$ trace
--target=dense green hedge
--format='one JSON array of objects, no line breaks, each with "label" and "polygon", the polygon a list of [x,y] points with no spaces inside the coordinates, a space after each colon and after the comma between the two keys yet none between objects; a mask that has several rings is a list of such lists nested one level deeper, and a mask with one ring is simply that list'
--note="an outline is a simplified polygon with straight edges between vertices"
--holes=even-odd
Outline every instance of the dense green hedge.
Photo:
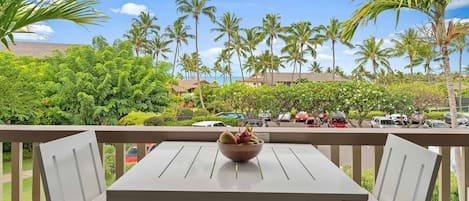
[{"label": "dense green hedge", "polygon": [[[374,116],[385,116],[385,113],[381,111],[373,111],[369,112],[365,119],[370,119]],[[356,119],[358,118],[357,111],[350,111],[349,115],[348,116],[349,119]]]},{"label": "dense green hedge", "polygon": [[426,112],[425,115],[425,119],[436,119],[443,120],[444,118],[444,114],[447,112]]},{"label": "dense green hedge", "polygon": [[145,120],[149,119],[149,118],[157,116],[158,115],[154,113],[136,112],[130,112],[130,113],[123,117],[119,120],[119,125],[144,125]]}]

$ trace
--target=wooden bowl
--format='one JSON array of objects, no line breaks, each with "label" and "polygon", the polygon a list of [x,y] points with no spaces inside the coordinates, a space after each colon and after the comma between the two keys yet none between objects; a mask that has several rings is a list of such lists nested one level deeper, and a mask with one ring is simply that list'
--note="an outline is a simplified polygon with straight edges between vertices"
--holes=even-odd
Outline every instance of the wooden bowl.
[{"label": "wooden bowl", "polygon": [[220,143],[217,139],[217,142],[219,149],[223,155],[235,162],[245,162],[257,156],[262,149],[264,142],[264,141],[260,139],[258,144],[224,144]]}]

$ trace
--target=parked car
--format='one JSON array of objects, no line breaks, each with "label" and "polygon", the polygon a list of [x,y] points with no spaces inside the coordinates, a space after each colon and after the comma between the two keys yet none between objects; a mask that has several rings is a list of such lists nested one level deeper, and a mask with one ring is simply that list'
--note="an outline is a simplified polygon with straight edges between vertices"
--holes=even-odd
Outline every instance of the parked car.
[{"label": "parked car", "polygon": [[309,118],[304,121],[306,122],[304,122],[307,128],[316,128],[320,127],[321,124],[320,119],[312,117],[309,117]]},{"label": "parked car", "polygon": [[384,117],[374,117],[373,119],[372,128],[398,128],[394,120]]},{"label": "parked car", "polygon": [[219,121],[200,121],[202,122],[197,122],[192,124],[193,127],[231,127],[224,124],[226,123]]},{"label": "parked car", "polygon": [[371,129],[372,128],[377,127],[378,125],[379,119],[383,119],[387,117],[383,116],[373,116],[370,122]]},{"label": "parked car", "polygon": [[242,122],[246,117],[243,113],[229,112],[222,112],[215,114],[216,117],[229,118],[233,118],[237,119],[237,120]]},{"label": "parked car", "polygon": [[[138,149],[136,144],[135,144],[131,146],[127,149],[125,156],[125,163],[133,163],[137,162],[137,157]],[[155,146],[156,148],[156,144],[152,143],[150,144],[146,144],[146,153],[147,153],[154,149]]]},{"label": "parked car", "polygon": [[427,119],[423,125],[423,128],[449,128],[450,126],[446,123],[443,121],[439,120],[435,120],[429,119],[428,121]]},{"label": "parked car", "polygon": [[271,121],[271,115],[270,111],[261,111],[260,113],[259,111],[258,118],[260,119],[264,119],[266,121]]},{"label": "parked car", "polygon": [[335,128],[346,128],[347,126],[347,122],[345,118],[346,117],[340,116],[333,116],[329,119],[328,123],[328,127]]},{"label": "parked car", "polygon": [[[457,115],[457,123],[460,124],[468,124],[469,122],[468,118],[464,115],[459,113]],[[448,112],[444,114],[444,119],[446,123],[451,125],[451,114]]]},{"label": "parked car", "polygon": [[265,120],[263,119],[245,119],[243,125],[243,126],[258,127],[268,127],[268,126]]},{"label": "parked car", "polygon": [[308,113],[304,111],[302,111],[298,112],[295,116],[295,122],[304,122],[307,118],[308,120],[309,116]]},{"label": "parked car", "polygon": [[412,114],[409,119],[410,124],[415,124],[424,123],[425,121],[425,119],[424,114],[416,112]]},{"label": "parked car", "polygon": [[277,120],[280,121],[290,121],[291,117],[291,113],[289,112],[281,112],[278,116]]},{"label": "parked car", "polygon": [[403,114],[392,114],[390,115],[390,119],[392,119],[396,124],[397,125],[406,125],[408,124],[408,120],[407,115]]}]

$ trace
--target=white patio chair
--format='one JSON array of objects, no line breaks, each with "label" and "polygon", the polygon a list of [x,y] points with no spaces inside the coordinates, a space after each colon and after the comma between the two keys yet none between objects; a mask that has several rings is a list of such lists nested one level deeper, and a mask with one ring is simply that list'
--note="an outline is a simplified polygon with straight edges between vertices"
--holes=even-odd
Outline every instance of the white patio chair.
[{"label": "white patio chair", "polygon": [[372,195],[370,196],[370,200],[387,201],[429,201],[431,200],[437,174],[441,160],[441,156],[420,146],[394,135],[389,134],[385,145],[382,159]]},{"label": "white patio chair", "polygon": [[45,196],[48,201],[106,201],[105,184],[104,173],[99,154],[96,137],[94,131],[87,131],[75,135],[69,136],[45,143],[40,144],[37,149],[38,157],[44,186]]}]

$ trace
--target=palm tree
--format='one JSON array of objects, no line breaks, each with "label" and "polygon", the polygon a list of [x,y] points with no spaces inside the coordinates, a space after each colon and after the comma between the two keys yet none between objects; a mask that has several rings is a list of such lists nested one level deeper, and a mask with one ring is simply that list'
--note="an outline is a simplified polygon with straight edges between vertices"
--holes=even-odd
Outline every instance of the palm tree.
[{"label": "palm tree", "polygon": [[434,35],[431,29],[432,28],[427,26],[423,26],[419,28],[419,34],[421,37],[422,44],[421,42],[418,53],[418,57],[417,59],[422,61],[423,63],[424,61],[424,69],[427,75],[427,82],[431,82],[431,75],[432,69],[430,65],[432,61],[437,61],[441,60],[441,56],[439,54],[435,49],[436,47],[436,43],[434,37]]},{"label": "palm tree", "polygon": [[397,35],[399,39],[392,39],[391,41],[395,44],[396,56],[403,56],[405,53],[409,59],[409,63],[408,67],[410,68],[410,77],[412,83],[414,79],[413,76],[413,67],[415,63],[415,59],[417,58],[418,52],[420,48],[420,44],[423,42],[419,39],[418,33],[415,29],[411,28],[409,28],[402,33],[398,33]]},{"label": "palm tree", "polygon": [[221,65],[220,61],[216,61],[214,64],[214,65],[211,70],[214,74],[215,79],[217,79],[217,72],[220,72],[221,73],[223,69]]},{"label": "palm tree", "polygon": [[149,44],[147,48],[147,51],[152,57],[155,61],[156,63],[157,66],[158,64],[158,60],[160,54],[164,59],[167,59],[169,57],[165,54],[171,52],[171,49],[167,46],[173,41],[171,40],[167,40],[165,36],[157,33],[156,32],[154,36],[149,42]]},{"label": "palm tree", "polygon": [[[459,94],[459,107],[461,112],[462,110],[462,61],[463,51],[468,45],[469,47],[469,43],[466,39],[466,36],[468,32],[467,28],[464,33],[463,33],[457,37],[455,39],[450,45],[452,46],[454,50],[459,52],[459,73],[458,80],[459,84],[458,88]],[[453,26],[458,27],[459,27],[464,25],[460,22],[458,22]]]},{"label": "palm tree", "polygon": [[[239,29],[239,23],[241,20],[241,18],[236,17],[235,13],[225,12],[222,17],[220,17],[219,21],[215,21],[215,24],[219,27],[215,28],[212,28],[211,31],[216,31],[220,33],[219,35],[214,38],[214,41],[218,41],[225,36],[227,36],[227,40],[224,44],[230,44],[232,41],[233,36],[238,33]],[[228,65],[230,65],[229,62]]]},{"label": "palm tree", "polygon": [[358,65],[352,72],[352,77],[354,77],[356,79],[360,80],[364,80],[366,78],[372,78],[373,76],[368,72],[364,66],[365,65]]},{"label": "palm tree", "polygon": [[313,61],[310,66],[309,71],[315,73],[322,73],[322,68],[323,68],[319,62],[315,61]]},{"label": "palm tree", "polygon": [[[395,0],[379,1],[369,0],[364,2],[362,6],[356,10],[351,18],[344,23],[341,38],[346,41],[350,41],[354,34],[357,27],[361,24],[365,25],[370,21],[375,21],[382,12],[390,10],[395,11],[399,14],[402,8],[418,11],[428,16],[431,20],[432,29],[434,34],[436,44],[440,47],[441,54],[443,58],[443,64],[447,88],[452,122],[452,127],[457,128],[456,113],[456,106],[453,82],[451,75],[449,60],[448,44],[450,44],[453,39],[464,33],[464,32],[469,26],[469,24],[459,27],[454,27],[452,20],[448,24],[448,29],[446,29],[445,14],[450,0],[439,1],[431,0]],[[398,18],[396,18],[396,25],[398,22]]]},{"label": "palm tree", "polygon": [[[285,61],[293,64],[293,70],[291,80],[292,83],[294,80],[294,75],[296,68],[297,64],[304,63],[307,61],[302,57],[300,49],[299,44],[296,39],[297,38],[291,37],[287,37],[286,39],[285,37],[286,46],[280,51],[283,53],[285,53],[289,56],[285,56]],[[301,76],[300,74],[299,78]]]},{"label": "palm tree", "polygon": [[281,33],[285,31],[285,28],[281,26],[280,22],[279,22],[281,18],[278,14],[267,14],[262,20],[262,22],[263,26],[259,28],[262,30],[263,34],[267,36],[267,43],[270,47],[270,62],[271,68],[270,66],[271,72],[271,84],[273,84],[273,73],[275,68],[274,65],[274,61],[273,44],[275,39],[279,37],[279,34],[281,37]]},{"label": "palm tree", "polygon": [[154,24],[154,22],[158,20],[156,16],[151,16],[149,12],[145,12],[141,11],[138,17],[139,18],[133,18],[132,20],[133,24],[135,24],[143,29],[145,36],[148,36],[150,31],[156,32],[155,31],[155,30],[159,31],[160,30],[160,26]]},{"label": "palm tree", "polygon": [[[452,41],[460,35],[465,33],[469,26],[469,24],[465,24],[461,26],[453,26],[452,20],[448,24],[448,28],[446,28],[446,22],[445,17],[446,9],[451,0],[389,0],[383,1],[369,0],[364,2],[362,6],[356,10],[351,18],[344,23],[344,28],[341,35],[343,40],[349,41],[353,36],[355,31],[360,24],[366,25],[368,21],[375,21],[380,14],[385,11],[397,11],[396,26],[399,19],[401,8],[418,11],[428,16],[431,21],[432,31],[435,39],[435,43],[440,47],[440,51],[443,59],[443,66],[446,83],[451,116],[451,128],[457,128],[457,119],[455,95],[449,60],[449,55],[448,46]],[[459,181],[462,181],[461,153],[460,149],[455,156],[456,160],[456,172]],[[459,182],[458,189],[460,195],[464,192],[463,190],[464,186]]]},{"label": "palm tree", "polygon": [[104,13],[97,11],[92,7],[98,3],[98,2],[94,0],[70,1],[52,1],[48,0],[26,1],[21,0],[9,1],[2,0],[1,4],[0,21],[0,40],[5,47],[9,48],[9,42],[15,43],[13,33],[24,31],[30,32],[27,27],[35,23],[50,20],[66,20],[81,25],[95,25],[99,22],[108,18]]},{"label": "palm tree", "polygon": [[[293,45],[298,46],[297,50],[299,55],[298,56],[298,60],[296,61],[302,61],[304,60],[304,56],[305,48],[307,48],[311,53],[314,58],[316,56],[316,52],[314,48],[312,48],[321,43],[322,38],[313,34],[318,33],[319,33],[319,28],[312,28],[310,22],[299,22],[293,24],[289,27],[287,32],[291,34],[290,36],[292,40],[296,42],[296,44],[292,43],[286,45]],[[301,79],[302,65],[305,62],[300,62],[299,65],[299,79]]]},{"label": "palm tree", "polygon": [[136,56],[139,57],[139,53],[148,41],[147,41],[145,33],[142,27],[141,27],[136,24],[132,24],[132,28],[127,32],[129,33],[124,34],[124,37],[132,43]]},{"label": "palm tree", "polygon": [[355,60],[358,66],[364,65],[369,61],[371,61],[373,69],[373,74],[375,81],[377,77],[377,73],[380,64],[387,68],[388,71],[392,71],[388,58],[390,58],[392,49],[388,48],[381,48],[385,40],[381,39],[377,42],[374,36],[370,38],[365,40],[364,39],[363,44],[357,45],[359,49],[355,54],[360,57]]},{"label": "palm tree", "polygon": [[[213,6],[206,6],[206,2],[210,0],[176,0],[176,4],[178,5],[177,11],[183,13],[191,14],[195,21],[195,52],[197,57],[199,56],[198,41],[198,26],[200,14],[206,15],[207,16],[213,21],[215,21],[215,17],[214,15],[217,9]],[[205,109],[205,107],[202,94],[202,88],[200,88],[199,93],[199,97],[201,104],[202,108]],[[196,64],[196,70],[198,86],[200,86],[200,76],[198,64]]]},{"label": "palm tree", "polygon": [[241,56],[246,57],[246,51],[248,51],[248,48],[242,43],[240,35],[237,33],[236,32],[233,36],[233,37],[229,43],[228,41],[227,47],[227,51],[233,51],[237,53],[238,60],[242,78],[243,83],[244,81],[244,71],[242,66],[241,57]]},{"label": "palm tree", "polygon": [[190,26],[184,24],[184,19],[185,21],[186,17],[182,17],[174,21],[172,26],[168,26],[166,29],[166,33],[165,34],[176,43],[173,65],[172,73],[172,77],[174,77],[174,73],[177,61],[179,57],[179,49],[181,48],[181,44],[188,44],[188,38],[194,38],[194,35],[188,33],[189,29],[190,31]]},{"label": "palm tree", "polygon": [[[335,49],[335,45],[337,42],[339,38],[341,31],[341,24],[338,20],[338,19],[334,17],[330,19],[330,22],[328,26],[321,25],[320,28],[324,33],[323,34],[325,38],[326,39],[331,41],[332,53],[333,53],[332,58],[332,66],[336,66],[335,63],[336,58]],[[353,46],[349,43],[345,41],[339,40],[341,43],[349,47]],[[333,77],[333,80],[335,80],[335,69],[332,73]]]},{"label": "palm tree", "polygon": [[217,61],[223,63],[225,67],[224,68],[229,70],[223,70],[226,72],[230,72],[230,73],[226,75],[229,75],[229,80],[231,84],[232,80],[232,77],[230,64],[231,62],[232,52],[231,54],[228,50],[224,49],[225,50],[222,50],[220,54],[217,58]]},{"label": "palm tree", "polygon": [[209,76],[211,72],[210,68],[209,68],[205,65],[204,65],[200,67],[200,70],[201,74],[205,75],[205,79],[207,82],[208,74]]}]

